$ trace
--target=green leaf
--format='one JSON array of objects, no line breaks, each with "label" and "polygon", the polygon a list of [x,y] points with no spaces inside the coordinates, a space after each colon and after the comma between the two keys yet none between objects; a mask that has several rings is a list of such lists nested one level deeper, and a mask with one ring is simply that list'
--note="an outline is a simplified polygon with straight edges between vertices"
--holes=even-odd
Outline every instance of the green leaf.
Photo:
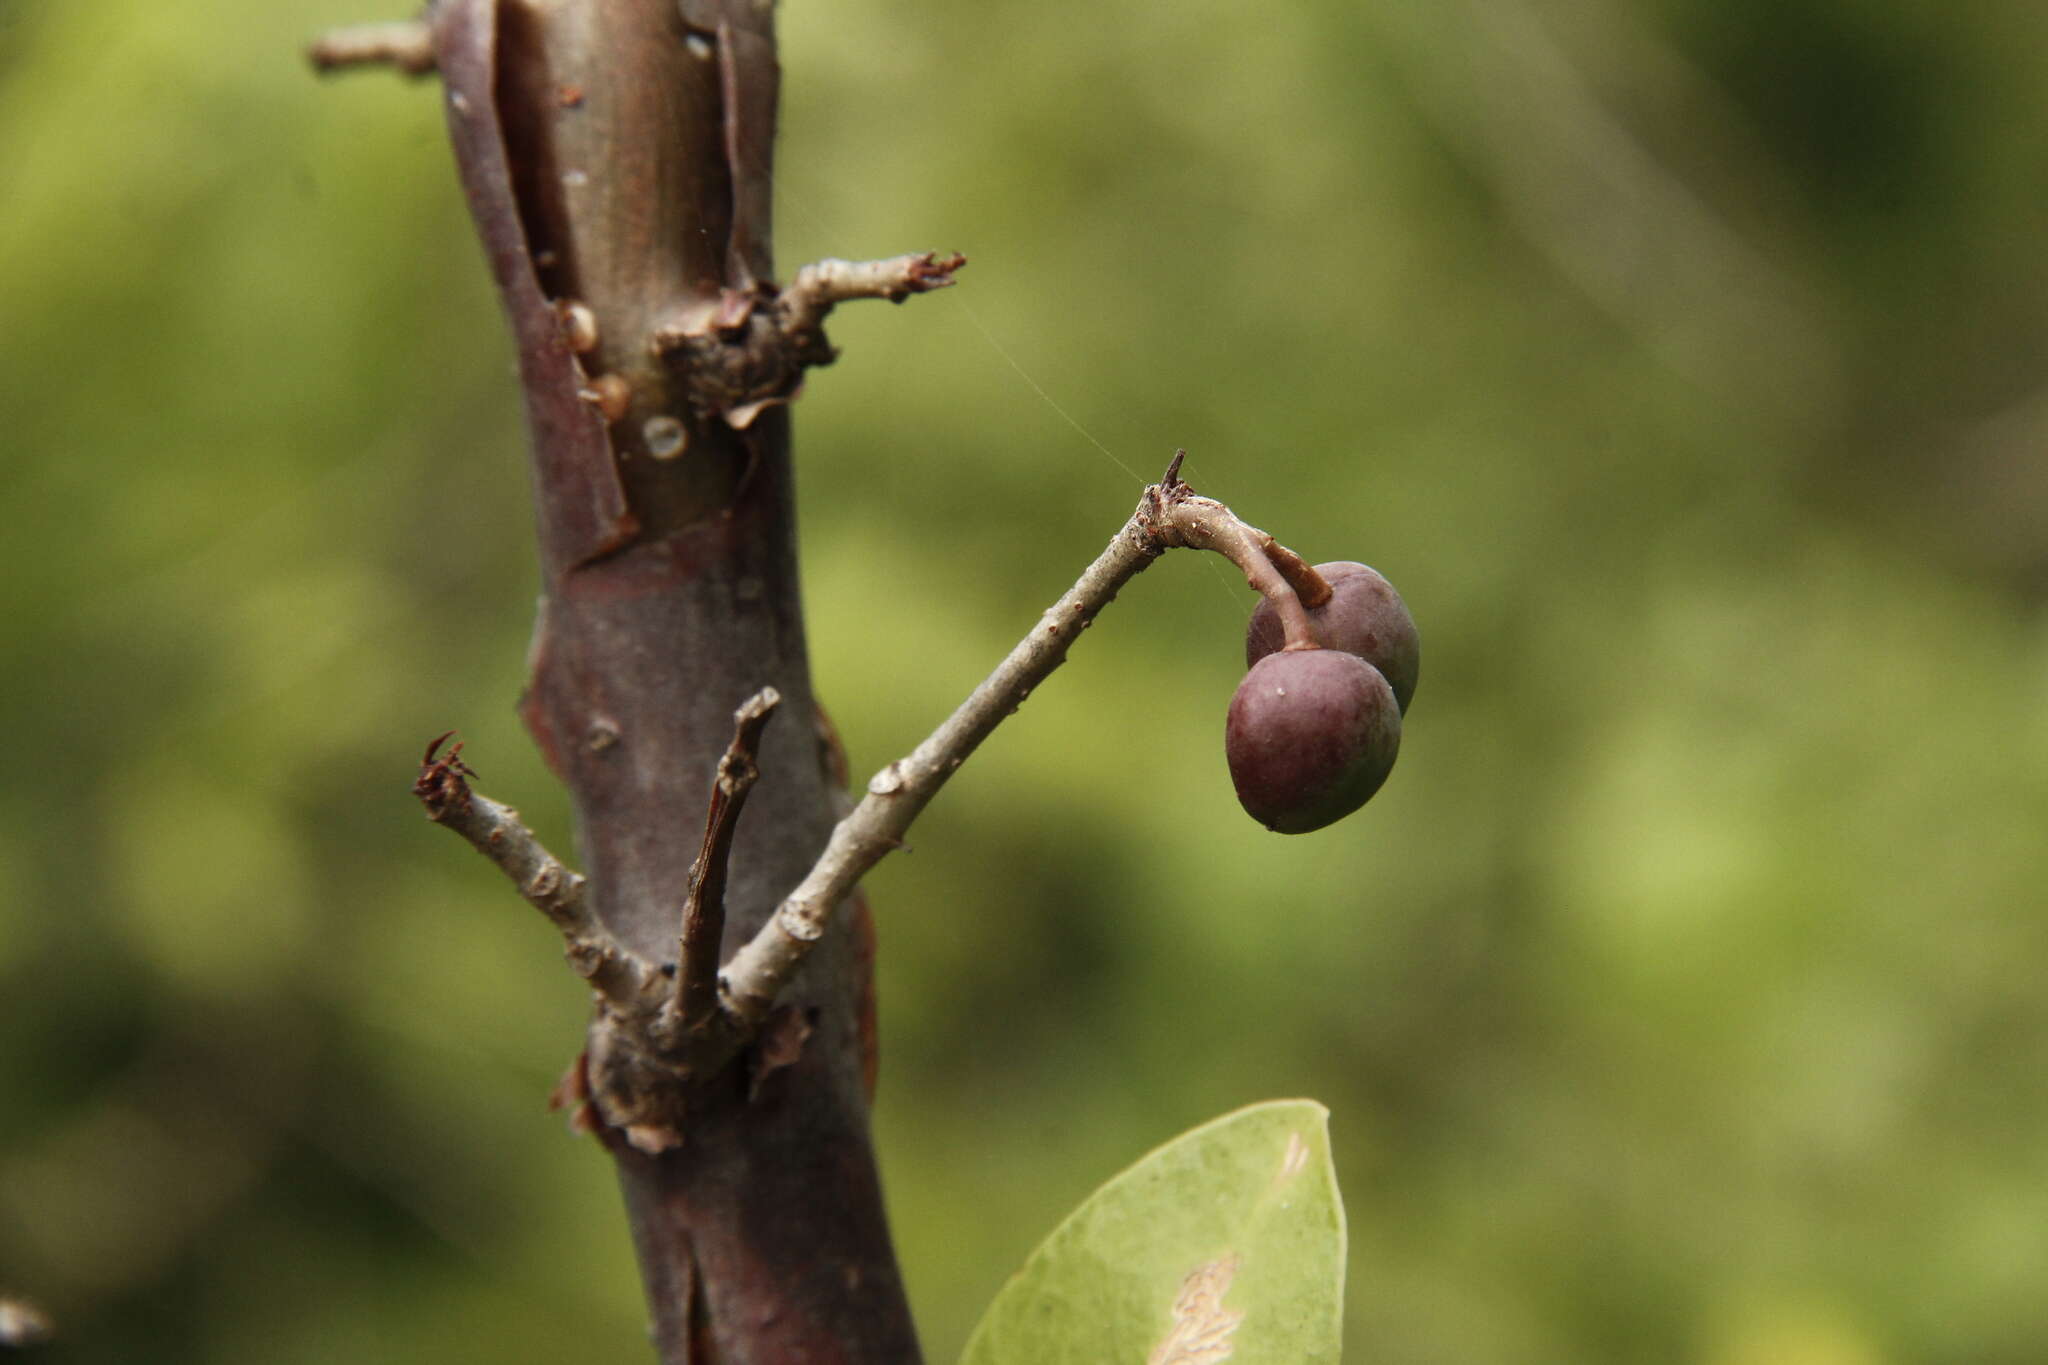
[{"label": "green leaf", "polygon": [[1334,1365],[1339,1359],[1345,1246],[1344,1216],[1328,1149],[1327,1110],[1311,1100],[1256,1104],[1209,1122],[1159,1148],[1099,1189],[1053,1232],[995,1298],[969,1340],[960,1365],[1292,1365]]}]

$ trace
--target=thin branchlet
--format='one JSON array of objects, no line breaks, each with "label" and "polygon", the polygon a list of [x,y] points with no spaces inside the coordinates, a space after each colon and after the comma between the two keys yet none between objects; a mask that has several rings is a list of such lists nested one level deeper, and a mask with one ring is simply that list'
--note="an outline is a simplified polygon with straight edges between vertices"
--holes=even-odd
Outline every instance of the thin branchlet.
[{"label": "thin branchlet", "polygon": [[692,867],[681,919],[676,988],[664,1005],[656,1028],[663,1042],[671,1047],[689,1031],[707,1025],[718,1008],[717,979],[725,919],[724,897],[733,838],[748,795],[759,778],[758,749],[762,734],[782,698],[772,686],[755,694],[734,713],[735,734],[717,767],[700,852]]},{"label": "thin branchlet", "polygon": [[[757,1028],[811,947],[825,932],[834,911],[866,872],[901,843],[911,823],[979,744],[1063,662],[1074,641],[1129,580],[1170,547],[1208,548],[1224,554],[1245,571],[1248,581],[1276,604],[1291,641],[1312,640],[1301,599],[1290,579],[1326,599],[1330,589],[1301,558],[1239,519],[1225,504],[1194,493],[1177,475],[1185,452],[1178,452],[1161,483],[1147,487],[1135,511],[1092,564],[958,709],[916,749],[877,772],[857,807],[839,822],[818,861],[758,933],[738,951],[724,973],[723,1004],[748,1029]],[[1282,560],[1301,567],[1291,574],[1275,567]]]},{"label": "thin branchlet", "polygon": [[416,20],[354,25],[333,29],[320,36],[306,49],[309,62],[322,73],[369,66],[387,66],[414,77],[433,73],[437,67],[429,24]]},{"label": "thin branchlet", "polygon": [[513,809],[475,791],[468,782],[476,774],[462,759],[459,741],[444,752],[440,749],[453,732],[430,743],[413,789],[431,820],[458,833],[511,880],[522,896],[553,923],[564,939],[566,958],[600,995],[623,1008],[641,998],[656,974],[653,968],[619,942],[603,927],[589,901],[587,879],[572,871],[546,849]]}]

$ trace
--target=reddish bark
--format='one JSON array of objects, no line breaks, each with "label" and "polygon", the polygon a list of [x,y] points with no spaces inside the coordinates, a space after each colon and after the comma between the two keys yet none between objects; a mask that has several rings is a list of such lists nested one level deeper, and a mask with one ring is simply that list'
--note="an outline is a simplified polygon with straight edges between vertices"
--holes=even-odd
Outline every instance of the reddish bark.
[{"label": "reddish bark", "polygon": [[[771,405],[741,432],[722,417],[715,342],[663,349],[653,339],[706,317],[728,317],[772,277],[767,206],[777,75],[769,9],[743,0],[441,0],[430,16],[460,173],[514,332],[531,435],[544,599],[522,715],[574,799],[584,863],[603,923],[624,943],[659,962],[675,959],[678,916],[716,762],[731,735],[732,709],[764,685],[783,693],[786,719],[766,732],[759,782],[737,833],[727,892],[726,949],[752,933],[811,865],[834,821],[828,761],[805,718],[813,711],[797,580],[787,408]],[[868,949],[841,926],[818,947],[784,998],[811,1026],[795,1061],[755,1080],[751,1052],[683,1097],[688,1117],[681,1147],[650,1157],[609,1130],[663,1360],[740,1365],[902,1365],[918,1354],[882,1210],[863,1092]],[[684,449],[664,460],[671,432],[660,419],[680,423]],[[565,327],[565,299],[590,309]]]}]

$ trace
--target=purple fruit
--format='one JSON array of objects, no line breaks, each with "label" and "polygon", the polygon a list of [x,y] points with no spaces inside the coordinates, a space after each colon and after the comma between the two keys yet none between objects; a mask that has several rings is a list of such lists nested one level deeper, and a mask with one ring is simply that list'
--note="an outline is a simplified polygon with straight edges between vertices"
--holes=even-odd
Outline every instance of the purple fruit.
[{"label": "purple fruit", "polygon": [[1330,648],[1273,652],[1256,661],[1232,698],[1226,724],[1226,754],[1236,792],[1244,809],[1272,831],[1293,834],[1320,829],[1357,809],[1379,789],[1396,761],[1402,719],[1391,685],[1379,671],[1354,654]]},{"label": "purple fruit", "polygon": [[[1315,566],[1332,588],[1332,596],[1323,606],[1307,612],[1319,645],[1356,655],[1383,673],[1404,715],[1414,692],[1419,672],[1419,641],[1414,621],[1393,586],[1372,568],[1356,562],[1340,561]],[[1281,649],[1284,639],[1279,617],[1269,601],[1261,600],[1251,616],[1246,635],[1246,662],[1248,667]]]}]

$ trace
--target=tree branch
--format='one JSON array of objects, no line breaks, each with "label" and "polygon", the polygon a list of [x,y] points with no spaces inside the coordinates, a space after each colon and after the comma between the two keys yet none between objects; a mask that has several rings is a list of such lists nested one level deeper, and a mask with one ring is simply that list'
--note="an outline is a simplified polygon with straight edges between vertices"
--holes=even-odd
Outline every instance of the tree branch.
[{"label": "tree branch", "polygon": [[[772,5],[753,0],[435,0],[427,16],[456,166],[515,340],[532,448],[542,599],[520,715],[573,800],[590,915],[653,979],[599,997],[566,1101],[590,1100],[589,1118],[616,1163],[660,1357],[671,1365],[772,1365],[799,1360],[911,1365],[919,1351],[890,1241],[869,1134],[861,1048],[869,965],[850,935],[832,937],[783,990],[794,1057],[755,1098],[732,1066],[710,1073],[659,1047],[652,1028],[676,983],[658,969],[677,951],[679,892],[686,887],[708,780],[732,736],[732,701],[772,684],[799,717],[814,711],[798,586],[789,422],[780,407],[813,347],[752,344],[779,336],[771,249],[772,172],[779,77]],[[815,745],[771,732],[758,755],[762,776],[733,840],[724,895],[727,953],[756,931],[826,843],[838,809]],[[740,316],[746,325],[656,344],[675,318]]]},{"label": "tree branch", "polygon": [[642,1150],[661,1152],[683,1141],[681,1089],[717,1073],[748,1043],[761,1040],[786,987],[861,877],[897,846],[917,816],[972,753],[1065,659],[1074,642],[1126,583],[1170,547],[1208,549],[1228,556],[1301,632],[1288,640],[1309,639],[1301,597],[1331,590],[1305,561],[1214,499],[1199,495],[1178,479],[1179,453],[1161,483],[1147,487],[1132,515],[1091,565],[952,715],[907,756],[889,764],[869,781],[865,797],[836,826],[810,871],[720,972],[717,965],[725,921],[725,887],[739,815],[756,780],[759,739],[781,696],[765,687],[734,713],[734,736],[719,762],[700,851],[689,873],[674,982],[612,937],[584,903],[584,879],[564,869],[509,809],[470,790],[459,743],[437,758],[446,734],[429,746],[415,790],[431,818],[458,831],[501,868],[565,935],[570,962],[608,1002],[591,1034],[605,1060],[597,1095],[601,1111]]},{"label": "tree branch", "polygon": [[407,75],[416,77],[431,74],[438,69],[429,24],[417,20],[356,25],[334,29],[320,36],[308,48],[307,55],[314,68],[323,74],[361,66],[388,65]]},{"label": "tree branch", "polygon": [[[759,1029],[783,987],[828,926],[832,913],[866,872],[897,846],[916,817],[979,744],[1064,661],[1073,643],[1122,587],[1169,547],[1207,548],[1224,554],[1245,571],[1249,582],[1277,604],[1291,640],[1309,638],[1304,608],[1289,577],[1326,599],[1331,589],[1302,559],[1238,517],[1223,503],[1196,494],[1178,478],[1180,451],[1161,482],[1146,488],[1134,513],[1091,565],[995,670],[939,728],[907,756],[888,765],[870,780],[865,798],[837,826],[812,870],[726,968],[722,996],[727,1011],[747,1032]],[[1288,575],[1275,568],[1276,559],[1299,567]]]},{"label": "tree branch", "polygon": [[[693,299],[661,319],[651,332],[651,354],[686,359],[698,372],[689,384],[691,406],[704,413],[715,413],[734,430],[746,430],[764,411],[794,399],[806,369],[830,364],[838,356],[822,330],[823,321],[838,303],[878,297],[900,303],[909,296],[951,286],[967,259],[963,255],[928,252],[866,262],[827,259],[802,267],[791,284],[777,293],[764,283],[747,290],[728,288],[715,297]],[[657,458],[672,458],[684,448],[678,444],[666,454],[652,449]]]},{"label": "tree branch", "polygon": [[725,918],[724,897],[733,836],[748,794],[759,777],[757,755],[761,734],[781,701],[780,694],[770,686],[750,697],[734,714],[735,735],[717,767],[701,850],[692,868],[682,919],[677,987],[663,1007],[657,1035],[669,1043],[708,1021],[718,1009],[717,983]]},{"label": "tree branch", "polygon": [[968,262],[964,255],[928,252],[875,261],[853,262],[829,258],[803,266],[776,300],[785,331],[814,330],[836,304],[862,298],[881,298],[898,304],[911,295],[954,285],[954,273]]},{"label": "tree branch", "polygon": [[460,741],[438,756],[437,752],[453,731],[429,744],[413,789],[432,821],[456,832],[504,872],[528,902],[543,913],[564,936],[566,957],[573,969],[607,999],[623,1007],[641,998],[659,973],[616,940],[599,921],[586,900],[586,879],[565,867],[522,822],[516,810],[475,792],[466,780],[476,774],[460,757]]}]

